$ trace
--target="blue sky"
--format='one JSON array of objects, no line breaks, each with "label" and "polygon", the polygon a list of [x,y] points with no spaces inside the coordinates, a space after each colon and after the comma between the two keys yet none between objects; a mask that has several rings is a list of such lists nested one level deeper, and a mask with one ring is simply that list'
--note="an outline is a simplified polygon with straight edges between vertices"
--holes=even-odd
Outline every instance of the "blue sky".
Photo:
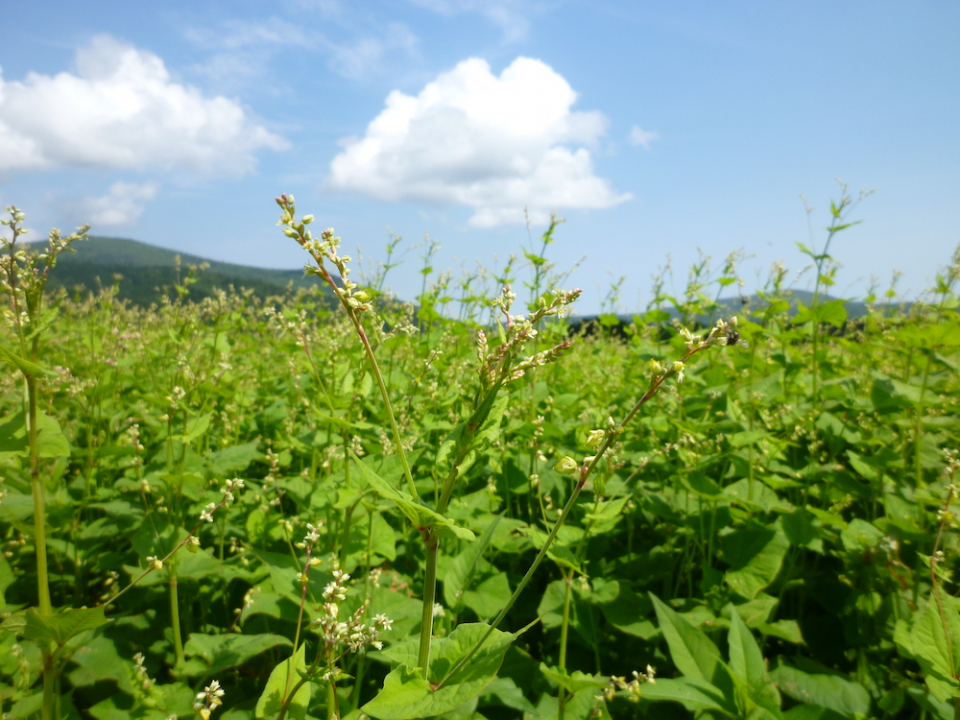
[{"label": "blue sky", "polygon": [[838,294],[861,298],[874,276],[884,291],[894,269],[904,273],[898,290],[912,296],[928,288],[960,240],[960,4],[954,2],[630,2],[558,0],[302,0],[135,3],[36,1],[4,4],[5,38],[0,50],[0,204],[21,206],[35,235],[89,221],[95,234],[128,237],[214,259],[267,267],[298,267],[303,253],[277,229],[274,196],[285,191],[371,263],[382,261],[389,230],[403,236],[404,262],[387,279],[401,298],[417,294],[425,234],[442,246],[432,265],[455,272],[496,267],[537,237],[552,210],[566,219],[549,251],[559,270],[579,265],[566,284],[585,289],[579,312],[597,312],[612,280],[626,275],[618,310],[630,312],[646,306],[654,273],[671,259],[678,293],[701,248],[719,269],[728,253],[742,251],[745,292],[763,284],[773,261],[783,260],[792,286],[807,287],[812,279],[794,243],[821,245],[840,177],[855,197],[861,189],[876,190],[851,215],[863,223],[838,236],[832,251],[841,263]]}]

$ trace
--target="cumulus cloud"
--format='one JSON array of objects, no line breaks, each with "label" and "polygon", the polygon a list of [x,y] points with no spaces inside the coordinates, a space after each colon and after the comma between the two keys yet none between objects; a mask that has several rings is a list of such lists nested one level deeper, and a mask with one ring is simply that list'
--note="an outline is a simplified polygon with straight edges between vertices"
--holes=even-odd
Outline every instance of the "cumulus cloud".
[{"label": "cumulus cloud", "polygon": [[143,212],[145,202],[155,199],[159,189],[159,184],[152,182],[143,183],[117,182],[110,187],[106,195],[99,197],[86,197],[77,204],[77,214],[94,228],[128,226],[133,224]]},{"label": "cumulus cloud", "polygon": [[650,150],[650,143],[659,139],[659,133],[652,131],[645,131],[635,124],[631,129],[629,137],[630,143],[635,146],[641,146],[646,150]]},{"label": "cumulus cloud", "polygon": [[594,175],[590,153],[583,145],[593,145],[606,130],[607,120],[600,112],[570,111],[578,96],[564,78],[542,61],[520,57],[496,77],[483,59],[468,59],[430,83],[415,97],[394,90],[387,98],[384,110],[368,125],[365,137],[342,140],[344,150],[333,159],[327,183],[331,189],[359,192],[383,200],[465,205],[474,209],[470,224],[481,227],[525,222],[525,205],[534,223],[546,222],[552,209],[607,208],[630,199],[630,194],[615,194],[607,181]]},{"label": "cumulus cloud", "polygon": [[74,73],[63,72],[53,76],[29,73],[23,81],[6,82],[0,73],[0,171],[60,168],[156,169],[212,173],[243,174],[256,166],[255,152],[263,148],[282,150],[289,146],[285,140],[253,122],[238,102],[221,96],[206,97],[196,88],[173,81],[161,58],[102,34],[76,53]]}]

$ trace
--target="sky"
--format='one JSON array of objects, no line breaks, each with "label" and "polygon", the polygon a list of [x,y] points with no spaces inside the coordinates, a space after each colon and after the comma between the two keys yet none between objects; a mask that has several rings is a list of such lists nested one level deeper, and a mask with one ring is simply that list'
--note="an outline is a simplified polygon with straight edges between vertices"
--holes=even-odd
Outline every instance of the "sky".
[{"label": "sky", "polygon": [[810,288],[814,279],[796,243],[822,250],[833,199],[869,193],[849,214],[858,224],[835,236],[829,252],[841,264],[833,294],[861,299],[873,284],[881,294],[898,271],[900,297],[916,297],[930,287],[960,241],[960,8],[955,0],[769,2],[561,0],[246,0],[146,3],[0,0],[7,31],[0,46],[0,204],[24,209],[35,240],[52,228],[92,224],[91,234],[130,238],[216,260],[274,268],[295,268],[307,261],[303,251],[276,228],[278,193],[295,194],[299,212],[315,214],[317,228],[332,227],[368,275],[385,261],[389,238],[401,235],[386,282],[404,300],[420,293],[425,256],[432,245],[431,268],[452,271],[452,281],[504,267],[510,255],[535,248],[552,212],[564,219],[546,253],[569,287],[582,287],[581,315],[611,308],[611,288],[623,277],[614,310],[627,313],[645,309],[657,274],[672,267],[664,289],[682,294],[691,268],[706,254],[716,277],[729,254],[739,252],[744,294],[764,286],[775,261],[788,267],[787,285]]}]

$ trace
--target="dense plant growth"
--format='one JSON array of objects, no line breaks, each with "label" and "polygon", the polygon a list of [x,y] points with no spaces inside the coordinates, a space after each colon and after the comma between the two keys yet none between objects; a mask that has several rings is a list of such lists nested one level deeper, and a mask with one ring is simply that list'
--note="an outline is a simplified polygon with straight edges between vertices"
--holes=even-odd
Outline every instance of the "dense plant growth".
[{"label": "dense plant growth", "polygon": [[[620,334],[603,331],[571,336],[563,314],[579,293],[559,291],[547,255],[556,224],[525,254],[530,302],[521,314],[511,289],[518,267],[454,284],[428,267],[417,306],[401,305],[382,294],[389,262],[358,286],[331,230],[315,236],[285,195],[279,199],[284,234],[303,245],[342,306],[331,311],[330,295],[304,290],[264,301],[250,292],[223,293],[191,304],[187,281],[149,309],[120,302],[113,287],[81,300],[42,294],[57,255],[83,236],[52,237],[47,255],[33,260],[17,246],[23,218],[14,208],[3,256],[5,373],[0,376],[0,710],[5,718],[346,718],[676,717],[747,718],[952,718],[960,689],[960,618],[953,594],[957,376],[960,336],[955,293],[960,257],[944,270],[927,301],[902,312],[880,303],[855,324],[819,290],[832,279],[829,247],[809,251],[818,275],[813,305],[791,309],[782,267],[736,320],[720,317],[717,299],[738,280],[733,259],[717,274],[698,264],[683,296],[670,297],[659,282],[654,302]],[[846,228],[853,204],[845,194],[833,208],[829,239]]]}]

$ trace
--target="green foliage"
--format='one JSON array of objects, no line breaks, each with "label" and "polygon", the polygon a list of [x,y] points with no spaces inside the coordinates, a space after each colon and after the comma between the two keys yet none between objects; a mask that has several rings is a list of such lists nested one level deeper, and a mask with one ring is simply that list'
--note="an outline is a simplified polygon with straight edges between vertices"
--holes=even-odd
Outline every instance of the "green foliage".
[{"label": "green foliage", "polygon": [[[455,299],[427,262],[423,290],[431,306],[405,307],[367,288],[349,288],[355,316],[312,293],[173,295],[149,309],[124,301],[112,286],[76,299],[49,295],[16,337],[5,340],[0,398],[0,713],[28,718],[44,711],[45,666],[56,698],[50,717],[151,718],[199,716],[198,694],[214,718],[340,717],[577,718],[951,718],[960,692],[960,617],[957,604],[954,464],[941,450],[957,446],[960,358],[954,289],[960,262],[943,271],[930,298],[901,313],[876,305],[855,324],[835,302],[805,302],[796,317],[775,273],[759,307],[746,306],[735,329],[750,347],[717,346],[674,369],[690,342],[658,302],[690,319],[717,317],[720,300],[737,299],[733,261],[714,274],[704,260],[684,294],[660,297],[621,337],[606,323],[568,345],[564,321],[545,315],[520,343],[501,289],[478,278]],[[528,254],[528,284],[550,303],[552,229]],[[50,610],[39,607],[38,544],[46,548]],[[26,377],[35,378],[35,437],[31,446]],[[429,661],[422,663],[424,599],[430,597]],[[671,389],[636,407],[654,377]],[[42,541],[35,521],[35,486],[43,488]],[[496,281],[523,271],[510,265]]]}]

